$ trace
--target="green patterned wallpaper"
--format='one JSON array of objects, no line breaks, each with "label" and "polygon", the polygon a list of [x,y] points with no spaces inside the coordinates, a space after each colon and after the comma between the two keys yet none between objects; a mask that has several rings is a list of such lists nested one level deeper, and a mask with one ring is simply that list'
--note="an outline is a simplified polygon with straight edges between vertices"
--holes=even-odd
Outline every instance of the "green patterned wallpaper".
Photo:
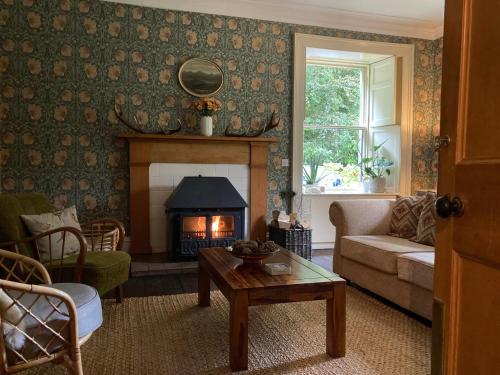
[{"label": "green patterned wallpaper", "polygon": [[179,65],[190,57],[207,57],[220,65],[225,75],[225,85],[218,97],[224,104],[215,119],[215,134],[221,134],[228,123],[235,129],[265,121],[272,110],[276,108],[283,120],[281,126],[268,134],[280,138],[279,144],[270,151],[268,192],[269,209],[286,208],[286,203],[280,200],[279,191],[290,186],[290,170],[281,166],[281,159],[291,157],[292,58],[293,36],[295,32],[359,39],[415,44],[415,60],[413,189],[434,188],[437,180],[436,161],[431,139],[439,129],[438,115],[442,41],[430,41],[247,19],[145,8],[98,1],[58,0],[0,0],[0,163],[2,170],[2,188],[4,192],[39,191],[48,195],[57,207],[76,204],[82,219],[109,214],[128,222],[128,158],[126,144],[113,136],[128,129],[117,122],[112,110],[114,104],[119,103],[128,117],[135,115],[143,126],[153,128],[182,119],[185,133],[198,133],[197,117],[190,107],[192,98],[181,89],[176,78]]}]

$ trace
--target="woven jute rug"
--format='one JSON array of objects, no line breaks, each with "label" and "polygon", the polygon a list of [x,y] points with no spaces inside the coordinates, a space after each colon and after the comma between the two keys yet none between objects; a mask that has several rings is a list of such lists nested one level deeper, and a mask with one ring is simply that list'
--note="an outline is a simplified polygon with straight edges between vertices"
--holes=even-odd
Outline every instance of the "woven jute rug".
[{"label": "woven jute rug", "polygon": [[[251,307],[249,313],[249,371],[242,373],[261,374],[397,374],[430,374],[430,353],[431,329],[407,316],[385,305],[355,289],[347,287],[347,353],[345,358],[331,359],[325,352],[325,301],[320,301]],[[105,300],[105,323],[82,348],[84,373],[90,375],[123,374],[222,374],[231,373],[228,364],[229,306],[222,294],[217,291],[211,294],[211,307],[203,308],[197,307],[197,294],[188,294],[126,299],[120,304]],[[27,373],[34,374],[65,374],[65,369],[48,365]]]}]

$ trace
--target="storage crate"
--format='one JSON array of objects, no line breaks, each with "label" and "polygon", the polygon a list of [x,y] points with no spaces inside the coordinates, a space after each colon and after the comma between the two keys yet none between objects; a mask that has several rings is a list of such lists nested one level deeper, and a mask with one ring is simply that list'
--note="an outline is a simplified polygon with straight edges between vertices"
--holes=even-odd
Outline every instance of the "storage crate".
[{"label": "storage crate", "polygon": [[308,260],[311,260],[311,254],[312,244],[311,235],[312,229],[283,229],[271,226],[269,226],[269,240],[273,241],[277,244],[298,255]]}]

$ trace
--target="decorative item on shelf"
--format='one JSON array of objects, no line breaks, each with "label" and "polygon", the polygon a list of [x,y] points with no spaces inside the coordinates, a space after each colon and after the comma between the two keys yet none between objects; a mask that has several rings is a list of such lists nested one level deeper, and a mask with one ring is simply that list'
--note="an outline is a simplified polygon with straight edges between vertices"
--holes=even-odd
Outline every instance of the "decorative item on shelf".
[{"label": "decorative item on shelf", "polygon": [[206,97],[214,95],[222,89],[224,80],[222,69],[215,62],[202,58],[191,58],[182,64],[179,70],[178,77],[181,86],[188,94],[198,97]]},{"label": "decorative item on shelf", "polygon": [[296,212],[292,212],[290,215],[290,229],[304,229],[304,228],[298,219],[298,215]]},{"label": "decorative item on shelf", "polygon": [[269,226],[271,226],[279,228],[279,222],[278,220],[280,215],[280,211],[278,210],[273,210],[272,213],[272,218],[273,218]]},{"label": "decorative item on shelf", "polygon": [[230,126],[226,126],[225,134],[226,136],[245,137],[257,137],[275,128],[280,124],[281,118],[277,115],[276,111],[273,111],[271,117],[269,121],[266,125],[262,126],[257,130],[252,130],[249,125],[243,132],[233,132],[230,130]]},{"label": "decorative item on shelf", "polygon": [[193,107],[201,114],[200,125],[200,129],[201,135],[207,136],[211,136],[213,127],[212,122],[212,117],[213,113],[219,111],[221,108],[221,103],[218,99],[205,97],[200,99],[193,102]]},{"label": "decorative item on shelf", "polygon": [[262,241],[249,241],[239,240],[234,243],[234,245],[232,246],[224,248],[232,255],[243,260],[243,265],[259,265],[263,259],[265,259],[279,251],[279,247],[272,241],[260,242]]},{"label": "decorative item on shelf", "polygon": [[387,140],[380,144],[372,146],[372,154],[370,157],[366,157],[362,159],[362,170],[364,174],[370,178],[369,182],[370,192],[373,193],[381,193],[385,192],[386,180],[385,175],[389,176],[391,172],[390,169],[395,163],[382,155],[382,147]]},{"label": "decorative item on shelf", "polygon": [[124,118],[123,113],[119,105],[115,104],[114,108],[114,112],[119,121],[130,129],[136,132],[144,134],[156,134],[171,135],[176,133],[180,131],[182,127],[182,122],[177,118],[177,128],[171,129],[160,124],[159,125],[161,129],[160,131],[145,129],[140,126],[136,117],[136,116],[133,117],[135,125],[130,122]]}]

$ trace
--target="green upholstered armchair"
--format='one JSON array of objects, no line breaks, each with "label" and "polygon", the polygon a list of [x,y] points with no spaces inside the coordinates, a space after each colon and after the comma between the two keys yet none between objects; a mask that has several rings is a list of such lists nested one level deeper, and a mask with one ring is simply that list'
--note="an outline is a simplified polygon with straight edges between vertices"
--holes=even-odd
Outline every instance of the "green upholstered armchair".
[{"label": "green upholstered armchair", "polygon": [[29,233],[20,216],[25,215],[37,215],[54,211],[54,207],[49,202],[45,196],[35,193],[23,193],[19,194],[0,194],[0,248],[7,249],[40,261],[40,255],[38,250],[37,241],[49,238],[49,243],[62,242],[62,255],[64,256],[64,246],[66,237],[73,234],[78,239],[80,246],[79,253],[63,257],[52,257],[43,263],[51,275],[53,282],[79,282],[95,287],[101,296],[114,289],[117,302],[122,302],[122,284],[128,280],[131,260],[129,254],[121,250],[125,232],[122,224],[117,220],[110,218],[100,219],[81,225],[82,232],[72,227],[63,227],[33,236]]}]

